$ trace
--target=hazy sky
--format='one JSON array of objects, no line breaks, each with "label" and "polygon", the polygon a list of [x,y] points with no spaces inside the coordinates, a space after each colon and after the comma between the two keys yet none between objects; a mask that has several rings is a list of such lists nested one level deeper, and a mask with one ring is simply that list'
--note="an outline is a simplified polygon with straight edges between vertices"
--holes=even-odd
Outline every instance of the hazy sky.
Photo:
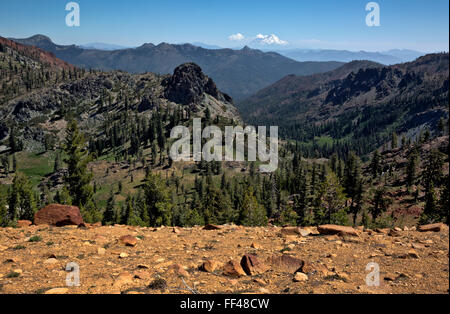
[{"label": "hazy sky", "polygon": [[207,0],[131,0],[127,1],[101,0],[75,0],[80,6],[80,27],[67,27],[65,23],[67,0],[0,0],[0,36],[21,38],[40,33],[51,37],[56,44],[84,44],[94,42],[112,43],[127,46],[136,46],[150,42],[154,43],[167,42],[172,43],[199,42],[226,47],[239,47],[259,36],[261,40],[274,43],[269,47],[275,48],[289,45],[304,48],[321,48],[378,51],[399,48],[413,49],[428,52],[449,50],[449,0],[376,0],[380,7],[380,27],[367,27],[366,22],[366,4],[370,1],[350,0]]}]

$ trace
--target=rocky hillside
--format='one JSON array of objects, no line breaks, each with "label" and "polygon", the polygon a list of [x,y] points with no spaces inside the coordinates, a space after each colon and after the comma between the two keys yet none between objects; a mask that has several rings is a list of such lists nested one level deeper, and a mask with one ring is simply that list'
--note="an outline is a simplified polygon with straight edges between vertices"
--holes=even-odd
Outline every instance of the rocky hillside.
[{"label": "rocky hillside", "polygon": [[[338,235],[333,228],[293,228],[267,227],[253,228],[228,225],[212,228],[147,228],[120,226],[76,226],[54,227],[44,225],[17,228],[0,228],[0,293],[9,294],[25,293],[30,294],[159,294],[226,293],[239,294],[248,293],[267,294],[375,294],[379,293],[410,294],[448,294],[449,280],[448,258],[449,250],[448,226],[442,225],[420,229],[433,231],[420,232],[410,227],[400,229],[354,230],[348,227]],[[69,273],[65,271],[67,263],[75,263],[79,266],[80,286],[66,287],[66,278]],[[379,286],[367,286],[366,279],[373,268],[367,269],[368,263],[376,263],[379,268]]]},{"label": "rocky hillside", "polygon": [[[2,89],[3,102],[0,106],[0,142],[5,141],[14,129],[27,150],[36,150],[44,146],[49,138],[60,138],[66,121],[71,117],[79,119],[86,133],[95,138],[100,138],[105,135],[105,125],[118,120],[120,115],[124,113],[138,119],[152,116],[152,112],[164,110],[170,112],[181,111],[183,116],[190,115],[203,116],[207,107],[212,118],[218,116],[231,120],[240,121],[239,115],[231,97],[219,91],[213,80],[206,76],[198,65],[191,63],[176,68],[173,76],[148,73],[135,75],[119,71],[107,72],[92,71],[88,72],[69,65],[36,48],[15,44],[0,51],[0,63],[4,82]],[[10,86],[15,81],[14,89]]]},{"label": "rocky hillside", "polygon": [[85,49],[72,45],[66,46],[54,44],[47,36],[38,35],[25,39],[12,39],[23,44],[35,46],[53,53],[58,57],[70,63],[87,69],[92,68],[104,70],[121,70],[134,73],[150,72],[164,74],[172,73],[175,68],[181,64],[189,62],[195,62],[218,84],[219,88],[232,96],[237,101],[244,99],[261,89],[275,82],[288,74],[307,75],[333,70],[343,64],[339,62],[298,62],[275,53],[256,50],[246,47],[241,50],[223,49],[206,49],[189,44],[175,45],[164,43],[157,45],[147,43],[137,48],[112,51]]},{"label": "rocky hillside", "polygon": [[289,76],[268,87],[241,103],[240,108],[245,119],[255,123],[280,125],[284,136],[303,141],[311,141],[315,137],[328,136],[335,140],[350,140],[356,145],[364,145],[366,153],[385,143],[389,133],[395,131],[413,138],[424,128],[435,131],[440,118],[448,118],[449,62],[449,54],[432,54],[420,58],[413,62],[386,67],[368,62],[353,62],[331,72],[304,77]]}]

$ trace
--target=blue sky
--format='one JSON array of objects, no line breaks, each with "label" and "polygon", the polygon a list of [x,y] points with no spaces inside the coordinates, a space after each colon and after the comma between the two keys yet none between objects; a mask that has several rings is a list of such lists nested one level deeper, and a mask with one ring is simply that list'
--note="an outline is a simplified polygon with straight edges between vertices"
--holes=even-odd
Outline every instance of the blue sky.
[{"label": "blue sky", "polygon": [[[66,14],[65,7],[69,0],[0,0],[0,36],[21,38],[40,33],[51,37],[54,42],[61,44],[84,44],[94,42],[112,43],[127,46],[136,46],[150,42],[154,43],[167,42],[171,43],[200,42],[227,47],[236,47],[241,46],[255,38],[258,34],[267,35],[275,34],[281,42],[287,42],[294,47],[379,51],[397,48],[421,50],[425,52],[449,50],[449,4],[447,0],[379,0],[381,27],[368,27],[365,23],[366,15],[365,6],[370,1],[350,0],[270,0],[138,0],[134,1],[94,0],[77,0],[80,6],[81,27],[67,27],[65,23]],[[231,35],[240,33],[245,39],[238,41],[228,40]]]}]

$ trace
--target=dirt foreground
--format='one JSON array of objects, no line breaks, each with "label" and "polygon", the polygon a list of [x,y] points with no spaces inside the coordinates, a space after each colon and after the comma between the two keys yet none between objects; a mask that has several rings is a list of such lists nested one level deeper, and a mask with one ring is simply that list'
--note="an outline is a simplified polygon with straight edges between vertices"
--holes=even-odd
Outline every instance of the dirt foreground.
[{"label": "dirt foreground", "polygon": [[[38,226],[0,229],[0,293],[5,294],[67,293],[71,294],[166,293],[174,294],[199,293],[203,294],[220,293],[322,294],[397,293],[419,293],[424,294],[449,293],[449,234],[448,227],[438,232],[425,232],[398,230],[358,231],[358,236],[319,235],[316,228],[307,228],[299,234],[298,229],[283,229],[279,227],[249,228],[234,226],[220,226],[220,230],[205,230],[201,227],[189,228],[143,228],[116,225],[79,228],[75,226],[58,227]],[[376,269],[379,268],[379,286],[372,286],[377,280]],[[77,272],[79,268],[79,286],[66,286],[76,283]]]}]

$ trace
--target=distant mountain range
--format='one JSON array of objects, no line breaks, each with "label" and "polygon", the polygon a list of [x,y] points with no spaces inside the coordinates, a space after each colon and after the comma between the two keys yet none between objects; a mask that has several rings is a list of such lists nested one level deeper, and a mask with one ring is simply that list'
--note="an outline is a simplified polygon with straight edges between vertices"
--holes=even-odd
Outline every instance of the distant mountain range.
[{"label": "distant mountain range", "polygon": [[412,61],[426,54],[424,53],[411,50],[391,50],[383,52],[350,51],[344,50],[319,50],[297,49],[290,49],[286,50],[275,50],[279,53],[285,56],[293,59],[297,61],[333,61],[348,62],[356,60],[368,60],[386,65],[390,65]]},{"label": "distant mountain range", "polygon": [[172,73],[175,68],[181,64],[188,62],[194,62],[200,66],[206,74],[216,82],[220,89],[238,101],[250,96],[259,90],[275,82],[288,74],[305,75],[326,72],[337,68],[344,63],[338,62],[299,62],[273,52],[264,52],[246,47],[240,50],[224,49],[206,49],[189,44],[177,45],[162,43],[158,45],[148,43],[136,48],[109,51],[94,49],[84,49],[74,45],[58,45],[53,43],[50,38],[42,35],[37,35],[24,39],[11,39],[17,42],[27,45],[32,45],[53,53],[57,57],[74,65],[87,68],[94,68],[104,70],[122,70],[132,73],[150,72],[164,74]]},{"label": "distant mountain range", "polygon": [[448,118],[449,76],[449,53],[425,55],[412,62],[388,66],[366,61],[354,61],[330,72],[303,77],[291,75],[264,89],[240,103],[239,108],[244,120],[254,125],[280,125],[280,136],[309,142],[316,137],[329,136],[335,140],[350,141],[362,150],[360,153],[369,152],[388,140],[389,132],[395,131],[404,134],[408,137],[415,137],[422,129],[436,130],[440,118]]},{"label": "distant mountain range", "polygon": [[131,47],[127,47],[113,44],[104,43],[100,43],[96,42],[97,43],[92,43],[81,45],[79,45],[80,48],[87,49],[105,50],[107,51],[118,50],[130,48]]}]

